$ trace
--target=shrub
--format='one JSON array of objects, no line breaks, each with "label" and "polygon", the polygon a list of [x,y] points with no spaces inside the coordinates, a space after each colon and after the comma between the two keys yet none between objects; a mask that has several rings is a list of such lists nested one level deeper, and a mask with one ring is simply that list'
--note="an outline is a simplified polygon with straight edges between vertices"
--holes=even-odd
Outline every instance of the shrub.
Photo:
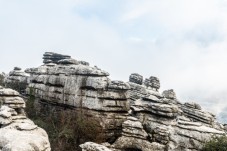
[{"label": "shrub", "polygon": [[227,151],[227,136],[222,136],[218,137],[213,137],[210,141],[206,142],[202,150],[203,151]]},{"label": "shrub", "polygon": [[26,82],[14,81],[13,82],[7,83],[6,81],[5,86],[5,87],[10,88],[17,91],[22,94],[26,93],[25,92],[26,86],[27,88],[27,83]]}]

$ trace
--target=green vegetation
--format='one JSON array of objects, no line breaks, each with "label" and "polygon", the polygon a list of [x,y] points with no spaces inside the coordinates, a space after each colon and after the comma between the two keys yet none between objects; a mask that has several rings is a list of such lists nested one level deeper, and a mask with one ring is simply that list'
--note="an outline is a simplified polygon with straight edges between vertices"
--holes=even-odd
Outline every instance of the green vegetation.
[{"label": "green vegetation", "polygon": [[[34,106],[34,102],[35,98],[31,95],[28,101],[27,102],[26,112],[29,118],[35,122],[38,126],[43,128],[48,134],[51,145],[52,150],[55,151],[61,151],[65,150],[70,151],[75,151],[79,150],[79,145],[85,142],[90,141],[96,142],[98,143],[103,142],[104,137],[103,136],[103,131],[101,127],[100,126],[99,122],[94,119],[91,119],[91,117],[87,117],[82,111],[68,110],[52,111],[48,112],[48,114],[44,115],[37,112]],[[33,89],[31,87],[30,91],[32,95],[32,93]]]},{"label": "green vegetation", "polygon": [[219,137],[213,137],[210,141],[206,142],[202,150],[203,151],[227,151],[227,136],[223,136]]},{"label": "green vegetation", "polygon": [[10,88],[17,91],[22,94],[25,93],[25,90],[27,86],[27,84],[28,83],[24,82],[14,81],[16,82],[6,83],[5,82],[5,86],[6,88]]}]

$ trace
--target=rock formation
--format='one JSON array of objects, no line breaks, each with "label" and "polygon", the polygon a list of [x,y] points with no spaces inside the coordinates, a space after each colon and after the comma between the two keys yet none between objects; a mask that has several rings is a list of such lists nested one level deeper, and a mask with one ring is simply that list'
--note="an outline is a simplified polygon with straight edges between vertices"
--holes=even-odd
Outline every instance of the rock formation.
[{"label": "rock formation", "polygon": [[108,77],[108,73],[96,67],[90,67],[88,62],[74,60],[70,56],[51,53],[45,53],[43,59],[45,64],[39,67],[27,69],[26,72],[31,74],[28,92],[36,97],[36,104],[40,105],[35,108],[45,111],[56,108],[68,108],[85,112],[91,118],[95,118],[99,120],[101,125],[105,131],[108,143],[105,143],[100,146],[98,144],[86,143],[81,146],[84,151],[91,150],[109,150],[122,151],[133,150],[146,151],[151,150],[162,151],[164,150],[179,151],[183,150],[192,151],[201,149],[205,141],[210,139],[213,134],[219,136],[226,135],[223,125],[216,122],[214,115],[203,110],[199,104],[191,102],[182,104],[177,98],[175,92],[171,89],[159,94],[160,82],[158,78],[151,76],[143,81],[143,76],[135,73],[130,75],[129,82],[115,81],[111,81]]},{"label": "rock formation", "polygon": [[14,70],[9,72],[8,76],[6,76],[4,82],[5,86],[11,88],[20,92],[20,93],[24,93],[27,86],[29,82],[29,74],[25,73],[22,69],[18,67],[14,67]]},{"label": "rock formation", "polygon": [[116,136],[120,135],[121,129],[121,125],[125,118],[128,113],[129,108],[129,104],[127,92],[129,88],[130,88],[128,84],[121,81],[112,81],[108,78],[109,74],[105,71],[101,70],[96,67],[87,66],[90,64],[83,62],[79,62],[74,60],[72,64],[68,63],[66,65],[66,59],[60,60],[59,61],[60,55],[54,55],[47,57],[46,56],[53,53],[45,53],[43,58],[44,58],[44,62],[48,62],[45,59],[52,59],[52,63],[45,64],[37,68],[31,68],[26,70],[26,72],[31,74],[29,88],[29,90],[33,90],[36,99],[40,104],[40,108],[42,108],[48,104],[52,108],[56,107],[76,109],[75,110],[81,109],[91,116],[100,120],[101,124],[105,130],[107,135],[111,140]]},{"label": "rock formation", "polygon": [[6,76],[6,74],[2,72],[2,74],[0,71],[0,85],[4,85],[4,80]]},{"label": "rock formation", "polygon": [[19,96],[19,93],[11,89],[0,87],[0,150],[3,151],[37,151],[50,151],[50,146],[47,134],[44,130],[40,128],[36,125],[30,120],[26,117],[24,112],[25,104],[24,100]]}]

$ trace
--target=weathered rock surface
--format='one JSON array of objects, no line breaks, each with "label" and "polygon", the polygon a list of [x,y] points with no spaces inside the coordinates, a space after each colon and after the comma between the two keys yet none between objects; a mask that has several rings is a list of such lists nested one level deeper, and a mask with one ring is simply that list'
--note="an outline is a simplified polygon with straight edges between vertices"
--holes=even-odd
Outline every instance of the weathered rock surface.
[{"label": "weathered rock surface", "polygon": [[[91,67],[87,62],[73,60],[68,56],[62,56],[58,54],[57,57],[48,53],[44,53],[44,65],[36,68],[27,69],[26,72],[31,74],[29,87],[30,93],[35,96],[39,105],[36,109],[48,107],[52,109],[56,107],[68,108],[77,110],[79,109],[85,111],[89,116],[99,119],[101,125],[104,129],[106,134],[107,140],[110,144],[106,143],[101,146],[91,143],[85,144],[81,146],[83,150],[108,149],[118,151],[123,151],[132,149],[146,151],[158,150],[162,151],[164,150],[179,151],[183,150],[192,151],[201,149],[205,141],[210,139],[213,134],[219,136],[226,135],[223,125],[216,122],[213,114],[205,111],[196,103],[182,103],[177,99],[176,94],[172,89],[164,91],[161,95],[159,92],[160,82],[158,78],[152,76],[144,81],[142,76],[135,73],[130,75],[129,82],[116,81],[112,81],[108,78],[109,74],[97,67]],[[107,148],[101,148],[105,145]],[[45,61],[47,59],[52,61]]]},{"label": "weathered rock surface", "polygon": [[149,77],[151,78],[145,79],[144,84],[148,89],[152,89],[158,91],[158,90],[160,87],[160,82],[158,78],[153,76]]},{"label": "weathered rock surface", "polygon": [[143,81],[143,76],[136,73],[132,73],[129,78],[129,82],[136,83],[137,84],[142,85]]},{"label": "weathered rock surface", "polygon": [[151,142],[149,134],[144,130],[141,122],[137,119],[133,117],[128,117],[126,121],[122,124],[123,129],[122,136],[118,138],[114,144],[109,147],[114,148],[120,150],[134,149],[135,150],[149,151],[153,150],[157,151],[161,150],[160,151],[164,150],[165,147],[166,146],[155,142]]},{"label": "weathered rock surface", "polygon": [[58,63],[58,61],[65,59],[70,59],[71,57],[67,55],[58,54],[53,52],[45,52],[45,54],[43,56],[43,63],[46,63],[44,64],[49,63]]},{"label": "weathered rock surface", "polygon": [[[55,61],[51,66],[48,64],[43,65],[37,68],[30,68],[25,71],[31,74],[30,80],[29,89],[33,91],[35,96],[40,104],[40,109],[47,104],[51,106],[56,106],[64,108],[67,107],[75,110],[79,108],[84,110],[90,115],[99,119],[101,119],[101,124],[106,131],[107,135],[113,138],[115,137],[112,135],[119,135],[121,131],[121,125],[123,121],[126,117],[130,108],[128,99],[129,99],[127,92],[131,87],[126,83],[121,81],[111,81],[108,77],[109,73],[98,68],[89,66],[86,62],[82,62],[70,64],[65,64],[66,60],[69,61],[69,59],[61,59],[61,57],[56,57],[58,58],[58,62]],[[44,61],[48,53],[44,55]],[[54,58],[54,56],[49,57],[47,59]]]},{"label": "weathered rock surface", "polygon": [[82,148],[82,151],[112,151],[106,147],[102,145],[91,142],[87,142],[79,146]]},{"label": "weathered rock surface", "polygon": [[25,103],[23,99],[19,97],[19,93],[11,89],[7,89],[2,87],[0,87],[0,150],[3,151],[50,151],[50,146],[47,134],[44,130],[40,128],[36,125],[30,120],[26,117],[24,111]]},{"label": "weathered rock surface", "polygon": [[14,70],[9,72],[8,76],[5,77],[4,84],[5,86],[16,90],[20,92],[20,93],[24,93],[27,86],[29,82],[29,76],[31,76],[20,69],[22,68],[18,67],[14,67]]}]

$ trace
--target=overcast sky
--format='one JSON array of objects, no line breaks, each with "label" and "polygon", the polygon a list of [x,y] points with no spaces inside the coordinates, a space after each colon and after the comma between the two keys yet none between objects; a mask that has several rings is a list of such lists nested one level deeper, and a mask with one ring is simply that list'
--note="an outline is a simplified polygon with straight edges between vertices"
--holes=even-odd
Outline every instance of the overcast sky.
[{"label": "overcast sky", "polygon": [[161,90],[173,88],[176,92],[177,96],[182,102],[189,101],[198,102],[205,109],[217,114],[223,112],[227,107],[227,0],[114,0],[4,0],[0,0],[0,71],[9,72],[15,66],[19,66],[24,69],[30,67],[36,67],[42,64],[42,56],[45,51],[51,51],[69,55],[78,60],[86,60],[92,65],[96,65],[102,69],[108,71],[111,75],[111,79],[128,81],[129,74],[136,72],[143,75],[146,78],[150,76],[156,76],[160,78],[161,84]]}]

